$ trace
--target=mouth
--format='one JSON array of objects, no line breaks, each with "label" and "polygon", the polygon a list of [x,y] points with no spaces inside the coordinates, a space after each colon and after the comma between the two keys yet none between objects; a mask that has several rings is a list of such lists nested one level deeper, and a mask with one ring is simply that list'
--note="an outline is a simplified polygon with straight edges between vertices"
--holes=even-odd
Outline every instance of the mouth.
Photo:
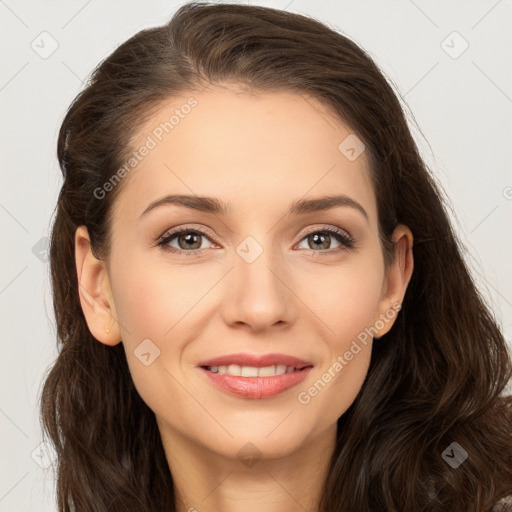
[{"label": "mouth", "polygon": [[211,366],[201,366],[206,370],[221,375],[230,375],[232,376],[249,378],[254,377],[273,377],[278,375],[282,375],[302,370],[306,368],[312,367],[312,365],[291,366],[281,365],[274,365],[262,367],[250,366],[242,366],[235,364],[229,364],[231,365]]},{"label": "mouth", "polygon": [[[198,366],[205,368],[212,368],[216,371],[226,373],[225,367],[236,371],[238,366],[242,368],[254,368],[263,369],[270,372],[272,367],[276,367],[280,374],[287,372],[289,368],[297,369],[301,369],[307,366],[314,366],[311,362],[291,355],[275,353],[265,354],[237,353],[217,357],[200,362]],[[252,374],[249,376],[255,376]]]},{"label": "mouth", "polygon": [[198,365],[203,374],[207,377],[208,381],[216,387],[229,394],[244,398],[255,399],[269,398],[278,395],[302,382],[308,375],[314,365],[307,361],[291,356],[280,354],[257,355],[243,354],[233,354],[229,356],[224,356],[206,361]]}]

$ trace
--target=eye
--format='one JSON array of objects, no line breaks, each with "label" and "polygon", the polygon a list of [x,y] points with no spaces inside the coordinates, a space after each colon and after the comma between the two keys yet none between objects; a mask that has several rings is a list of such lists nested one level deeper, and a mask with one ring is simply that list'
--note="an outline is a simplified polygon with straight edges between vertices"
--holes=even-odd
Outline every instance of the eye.
[{"label": "eye", "polygon": [[[326,228],[319,230],[317,229],[309,232],[302,239],[300,243],[303,241],[310,246],[305,249],[313,248],[314,251],[320,255],[324,255],[336,253],[345,250],[353,248],[354,244],[354,239],[346,232],[338,228]],[[339,245],[332,250],[332,241],[333,237]]]},{"label": "eye", "polygon": [[[206,233],[199,229],[193,229],[185,227],[166,234],[158,244],[163,249],[169,252],[180,254],[185,254],[188,256],[197,256],[205,248],[202,242],[202,238],[205,238],[211,241],[210,237]],[[176,242],[178,248],[169,244]]]},{"label": "eye", "polygon": [[[215,246],[209,235],[200,229],[188,227],[184,227],[165,234],[158,244],[162,249],[172,253],[189,256],[199,256],[205,248],[209,248],[203,245],[203,239],[207,239],[211,243],[210,247]],[[353,248],[354,244],[354,239],[346,232],[338,228],[331,228],[318,229],[308,232],[301,240],[300,244],[304,240],[310,247],[298,247],[301,249],[311,249],[319,255],[326,255],[335,253]],[[331,247],[333,237],[338,244],[334,249]]]}]

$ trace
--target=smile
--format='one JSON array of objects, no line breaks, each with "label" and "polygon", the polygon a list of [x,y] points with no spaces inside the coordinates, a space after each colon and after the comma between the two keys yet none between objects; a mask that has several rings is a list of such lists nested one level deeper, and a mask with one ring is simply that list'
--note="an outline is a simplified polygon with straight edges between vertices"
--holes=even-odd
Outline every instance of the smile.
[{"label": "smile", "polygon": [[275,365],[263,367],[245,366],[241,366],[236,364],[232,364],[228,366],[207,366],[206,369],[213,373],[217,373],[222,375],[226,374],[226,375],[246,377],[272,377],[278,375],[282,375],[287,373],[291,373],[302,368],[297,368],[293,366],[279,365]]},{"label": "smile", "polygon": [[210,367],[199,367],[209,382],[217,388],[233,396],[248,399],[262,399],[274,397],[296,386],[304,381],[313,367],[307,366],[300,369],[283,365],[264,367],[256,367],[233,365],[228,366]]}]

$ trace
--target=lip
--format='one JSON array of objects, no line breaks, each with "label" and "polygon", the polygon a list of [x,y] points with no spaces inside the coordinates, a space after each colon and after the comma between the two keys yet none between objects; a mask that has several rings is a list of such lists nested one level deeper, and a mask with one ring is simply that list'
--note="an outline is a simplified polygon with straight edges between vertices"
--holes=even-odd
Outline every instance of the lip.
[{"label": "lip", "polygon": [[311,362],[289,355],[276,353],[263,354],[236,353],[218,357],[200,362],[197,366],[201,367],[212,366],[228,366],[231,364],[236,364],[241,366],[266,367],[276,365],[295,366],[293,367],[303,368],[307,366],[314,366]]},{"label": "lip", "polygon": [[254,399],[260,399],[273,397],[301,383],[307,376],[312,369],[312,365],[303,369],[280,375],[265,377],[241,377],[224,374],[213,373],[205,368],[200,368],[201,372],[208,378],[210,382],[225,391],[243,398]]},{"label": "lip", "polygon": [[[313,364],[305,360],[285,354],[260,354],[236,353],[203,361],[197,365],[201,371],[211,383],[232,395],[250,399],[260,399],[273,397],[301,383],[313,368]],[[278,365],[283,365],[296,368],[293,372],[267,377],[245,377],[214,373],[205,367],[218,366],[228,366],[232,364],[241,366],[264,367]]]}]

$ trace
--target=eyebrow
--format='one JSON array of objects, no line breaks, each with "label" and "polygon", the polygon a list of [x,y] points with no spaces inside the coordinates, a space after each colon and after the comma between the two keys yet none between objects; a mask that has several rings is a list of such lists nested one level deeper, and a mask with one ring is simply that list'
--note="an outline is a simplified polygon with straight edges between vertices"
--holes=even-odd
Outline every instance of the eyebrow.
[{"label": "eyebrow", "polygon": [[[172,194],[163,197],[152,202],[143,212],[140,217],[141,219],[151,211],[159,207],[166,205],[174,205],[222,216],[228,215],[231,211],[230,206],[217,198],[193,195],[181,195]],[[368,221],[368,214],[361,204],[347,195],[331,195],[322,197],[310,199],[300,199],[293,202],[290,206],[288,211],[288,215],[299,215],[314,212],[325,211],[337,207],[349,207],[359,211]]]}]

